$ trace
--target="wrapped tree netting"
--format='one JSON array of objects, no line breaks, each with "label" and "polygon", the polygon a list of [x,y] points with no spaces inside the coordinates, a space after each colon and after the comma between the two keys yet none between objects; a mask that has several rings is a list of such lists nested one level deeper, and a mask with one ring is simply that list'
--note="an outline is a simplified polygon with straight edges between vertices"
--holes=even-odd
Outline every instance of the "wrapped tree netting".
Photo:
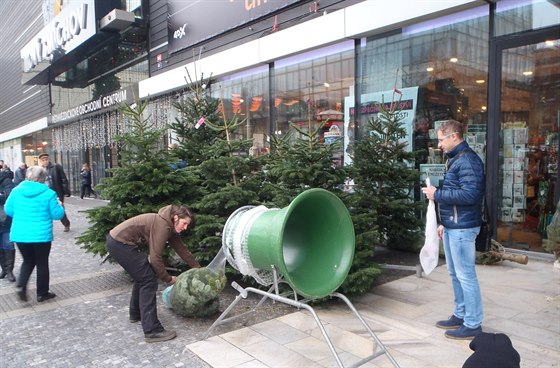
[{"label": "wrapped tree netting", "polygon": [[175,313],[187,317],[205,317],[215,314],[219,309],[219,295],[226,285],[227,279],[225,275],[225,266],[226,258],[221,250],[214,259],[207,267],[195,268],[189,270],[179,275],[175,284],[170,286],[163,291],[163,300],[165,305],[173,309]]}]

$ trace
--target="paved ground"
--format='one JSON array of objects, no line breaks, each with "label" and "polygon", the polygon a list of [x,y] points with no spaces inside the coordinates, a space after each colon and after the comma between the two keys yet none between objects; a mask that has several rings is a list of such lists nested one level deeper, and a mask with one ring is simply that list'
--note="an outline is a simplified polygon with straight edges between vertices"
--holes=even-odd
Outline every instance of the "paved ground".
[{"label": "paved ground", "polygon": [[[57,294],[57,298],[38,304],[35,297],[35,271],[30,280],[28,293],[30,302],[23,303],[16,297],[14,283],[0,279],[0,367],[96,367],[210,367],[185,347],[201,339],[201,335],[207,330],[218,316],[206,319],[190,319],[177,316],[161,304],[161,299],[158,294],[160,320],[167,329],[176,329],[178,337],[172,341],[150,344],[144,343],[141,325],[128,322],[128,305],[131,283],[126,273],[117,265],[107,263],[101,264],[101,258],[85,252],[75,244],[75,237],[81,234],[87,227],[86,209],[104,205],[103,201],[71,197],[66,199],[66,207],[71,223],[71,231],[65,234],[59,221],[55,223],[54,240],[50,258],[51,290]],[[285,314],[288,310],[284,306],[270,304],[262,312],[265,317],[253,316],[252,324],[260,318],[269,318]],[[222,309],[232,301],[236,294],[227,287],[221,298]],[[242,327],[241,321],[219,328],[216,332],[222,332]],[[16,277],[19,273],[21,256],[16,254]],[[256,304],[257,300],[251,299],[245,308],[250,309]],[[165,284],[160,284],[160,291],[164,289]]]},{"label": "paved ground", "polygon": [[[75,238],[87,228],[87,219],[82,211],[105,203],[97,200],[82,200],[72,197],[66,203],[73,230],[65,234],[59,221],[55,223],[55,238],[50,259],[51,269],[51,289],[59,296],[42,304],[35,301],[34,274],[30,280],[29,303],[21,303],[15,296],[14,284],[0,279],[0,368],[17,367],[220,367],[251,368],[336,367],[336,363],[315,323],[306,310],[298,311],[284,304],[266,302],[247,318],[239,319],[217,327],[206,341],[203,336],[218,316],[202,319],[191,319],[178,316],[163,306],[158,295],[160,319],[166,328],[177,330],[178,338],[167,342],[150,344],[144,342],[140,324],[128,323],[128,303],[131,284],[127,274],[117,265],[100,263],[100,258],[87,253],[75,245]],[[445,266],[440,265],[431,275],[418,278],[412,270],[404,277],[400,274],[353,301],[356,307],[402,367],[459,367],[471,353],[467,342],[444,339],[442,331],[434,326],[434,321],[447,317],[452,307],[451,287]],[[527,266],[508,262],[501,265],[478,267],[486,314],[483,328],[487,332],[508,334],[521,355],[521,368],[560,367],[560,270],[553,268],[551,261],[531,260]],[[336,303],[318,306],[317,311],[345,365],[367,357],[375,346],[345,308]],[[249,298],[238,304],[234,315],[254,308],[260,298],[250,293]],[[237,294],[229,285],[220,296],[221,311],[228,307]],[[385,355],[365,364],[367,368],[393,366]],[[22,258],[18,255],[16,261],[17,272]]]}]

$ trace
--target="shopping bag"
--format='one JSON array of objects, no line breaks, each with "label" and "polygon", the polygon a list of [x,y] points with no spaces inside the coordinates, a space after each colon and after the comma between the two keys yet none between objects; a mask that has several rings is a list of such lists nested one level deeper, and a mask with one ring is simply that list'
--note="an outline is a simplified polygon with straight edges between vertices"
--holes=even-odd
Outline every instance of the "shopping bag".
[{"label": "shopping bag", "polygon": [[[437,221],[436,217],[435,204],[433,200],[430,200],[428,206],[426,217],[425,242],[420,252],[420,262],[423,269],[426,274],[430,274],[437,265],[439,258],[439,241],[437,233]],[[429,178],[426,180],[427,186],[430,186]]]}]

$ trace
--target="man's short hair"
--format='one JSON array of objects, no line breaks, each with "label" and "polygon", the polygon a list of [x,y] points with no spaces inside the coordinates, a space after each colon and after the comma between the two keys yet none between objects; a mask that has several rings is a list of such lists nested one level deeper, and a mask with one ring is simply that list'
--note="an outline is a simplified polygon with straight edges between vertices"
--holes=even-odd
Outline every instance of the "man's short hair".
[{"label": "man's short hair", "polygon": [[463,124],[458,121],[451,119],[450,120],[446,120],[442,122],[438,130],[439,130],[445,135],[456,133],[461,139],[463,138],[464,128]]}]

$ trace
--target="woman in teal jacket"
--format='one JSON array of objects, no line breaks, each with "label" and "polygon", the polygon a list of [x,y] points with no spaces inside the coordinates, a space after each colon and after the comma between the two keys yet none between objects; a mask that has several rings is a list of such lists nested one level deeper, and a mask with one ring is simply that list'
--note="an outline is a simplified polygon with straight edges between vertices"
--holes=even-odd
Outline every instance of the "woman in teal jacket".
[{"label": "woman in teal jacket", "polygon": [[49,268],[48,259],[53,238],[53,220],[60,220],[64,215],[64,208],[56,193],[45,184],[47,173],[46,169],[40,166],[33,166],[27,169],[26,180],[13,189],[6,202],[4,208],[6,214],[13,218],[10,233],[10,240],[16,244],[22,256],[23,260],[17,285],[19,298],[23,301],[27,301],[27,284],[33,269],[37,266],[37,301],[42,302],[57,296],[49,290]]}]

